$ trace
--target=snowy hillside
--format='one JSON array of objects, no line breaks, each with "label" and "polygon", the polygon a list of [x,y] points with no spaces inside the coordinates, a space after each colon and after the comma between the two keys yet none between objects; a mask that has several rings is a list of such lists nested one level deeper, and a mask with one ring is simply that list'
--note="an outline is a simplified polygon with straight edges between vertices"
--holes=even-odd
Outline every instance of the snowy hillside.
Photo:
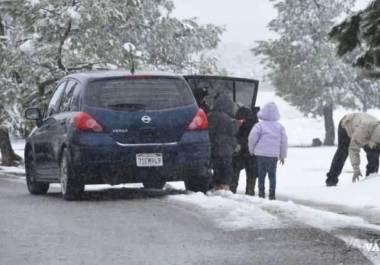
[{"label": "snowy hillside", "polygon": [[252,47],[246,45],[235,43],[222,43],[219,47],[215,53],[219,61],[219,66],[227,70],[228,74],[236,76],[241,77],[253,78],[261,80],[263,79],[263,69],[260,63],[260,59],[253,54],[250,50]]}]

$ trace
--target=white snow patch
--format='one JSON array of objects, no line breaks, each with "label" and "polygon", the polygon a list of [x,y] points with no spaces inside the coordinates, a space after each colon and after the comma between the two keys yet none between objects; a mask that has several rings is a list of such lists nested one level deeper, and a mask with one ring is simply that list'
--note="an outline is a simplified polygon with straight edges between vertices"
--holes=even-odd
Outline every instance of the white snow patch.
[{"label": "white snow patch", "polygon": [[34,54],[35,50],[35,48],[32,40],[28,40],[24,42],[24,43],[19,46],[21,47],[19,47],[21,51],[30,56]]},{"label": "white snow patch", "polygon": [[207,196],[202,193],[194,193],[190,195],[177,195],[169,197],[170,199],[182,202],[193,204],[200,207],[213,217],[215,218],[217,225],[226,230],[255,229],[273,229],[283,227],[283,225],[277,217],[261,209],[254,204],[241,203],[241,202],[230,199],[231,194],[226,193],[218,195],[211,195]]},{"label": "white snow patch", "polygon": [[327,231],[332,231],[338,228],[351,227],[363,227],[380,230],[380,228],[370,224],[361,218],[357,217],[351,217],[330,212],[318,210],[308,207],[297,205],[292,202],[270,201],[243,195],[236,195],[229,192],[224,193],[218,193],[205,195],[201,193],[196,193],[189,195],[179,195],[169,196],[170,199],[195,205],[206,211],[213,219],[217,225],[227,230],[255,229],[273,229],[288,226],[300,226],[305,225],[310,226]]},{"label": "white snow patch", "polygon": [[[352,183],[352,168],[348,158],[340,176],[338,186],[328,188],[325,186],[326,174],[328,171],[333,157],[337,147],[322,147],[320,148],[289,148],[288,157],[284,166],[278,166],[277,173],[277,194],[279,198],[282,198],[307,202],[311,202],[319,204],[336,205],[357,209],[361,211],[365,210],[380,211],[380,196],[377,194],[380,186],[380,176],[375,174],[357,183]],[[241,172],[238,190],[240,194],[245,192],[246,176],[244,171]],[[362,152],[361,163],[362,172],[365,173],[366,160],[364,151]],[[265,187],[269,187],[268,179]]]},{"label": "white snow patch", "polygon": [[40,3],[40,0],[29,0],[30,4],[33,6],[34,6]]},{"label": "white snow patch", "polygon": [[24,175],[25,173],[25,169],[22,167],[8,167],[0,166],[0,173],[6,173],[15,174]]},{"label": "white snow patch", "polygon": [[69,17],[76,23],[77,23],[81,20],[81,16],[79,12],[75,9],[78,7],[69,7],[66,12]]},{"label": "white snow patch", "polygon": [[129,42],[127,42],[123,45],[123,49],[124,48],[126,52],[130,53],[135,51],[136,49],[135,45]]}]

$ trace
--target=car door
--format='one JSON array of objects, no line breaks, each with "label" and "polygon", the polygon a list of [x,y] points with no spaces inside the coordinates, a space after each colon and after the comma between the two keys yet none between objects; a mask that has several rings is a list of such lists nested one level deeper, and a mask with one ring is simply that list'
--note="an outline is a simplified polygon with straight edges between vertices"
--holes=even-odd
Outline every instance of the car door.
[{"label": "car door", "polygon": [[259,81],[252,79],[241,78],[221,76],[190,75],[186,75],[188,76],[184,76],[191,88],[200,107],[205,106],[210,109],[212,109],[215,97],[221,93],[226,93],[240,106],[244,106],[254,110],[256,102],[258,90]]},{"label": "car door", "polygon": [[35,132],[33,136],[34,147],[36,162],[36,168],[39,178],[44,179],[56,179],[58,176],[58,166],[54,154],[53,147],[57,139],[56,134],[58,129],[58,125],[57,121],[55,117],[58,114],[61,100],[62,100],[62,96],[67,84],[67,80],[63,80],[65,81],[60,82],[55,91],[51,99],[43,121],[41,125]]},{"label": "car door", "polygon": [[58,109],[58,110],[53,116],[56,123],[54,134],[54,141],[49,142],[52,146],[48,149],[52,152],[51,156],[55,157],[55,164],[59,164],[59,155],[64,142],[69,146],[69,136],[68,134],[74,114],[75,111],[78,111],[78,101],[77,103],[78,85],[79,83],[73,79],[68,79],[66,86],[62,94]]}]

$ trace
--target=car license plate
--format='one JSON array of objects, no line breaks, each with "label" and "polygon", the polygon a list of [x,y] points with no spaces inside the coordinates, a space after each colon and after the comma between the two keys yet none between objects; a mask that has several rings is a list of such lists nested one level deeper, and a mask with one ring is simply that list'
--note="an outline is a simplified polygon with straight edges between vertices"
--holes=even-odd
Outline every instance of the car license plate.
[{"label": "car license plate", "polygon": [[140,167],[162,167],[163,165],[163,157],[161,153],[150,153],[148,154],[136,154],[136,158],[137,166]]}]

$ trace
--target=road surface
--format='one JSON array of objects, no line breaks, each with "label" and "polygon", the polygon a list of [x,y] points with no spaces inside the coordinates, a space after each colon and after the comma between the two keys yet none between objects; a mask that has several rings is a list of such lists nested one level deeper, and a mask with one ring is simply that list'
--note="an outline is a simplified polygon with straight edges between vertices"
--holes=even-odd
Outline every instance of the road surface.
[{"label": "road surface", "polygon": [[280,229],[260,230],[225,231],[215,226],[209,216],[196,209],[166,198],[180,191],[146,191],[139,189],[116,189],[86,192],[83,200],[78,202],[67,202],[62,200],[57,187],[44,196],[35,196],[29,195],[23,182],[6,178],[0,176],[0,265],[59,265],[64,264],[103,265],[108,264],[117,265],[152,264],[156,265],[193,264],[269,265],[280,264],[284,265],[309,264],[347,264],[358,265],[371,263],[359,250],[347,248],[344,242],[325,232],[314,228],[297,227]]}]

